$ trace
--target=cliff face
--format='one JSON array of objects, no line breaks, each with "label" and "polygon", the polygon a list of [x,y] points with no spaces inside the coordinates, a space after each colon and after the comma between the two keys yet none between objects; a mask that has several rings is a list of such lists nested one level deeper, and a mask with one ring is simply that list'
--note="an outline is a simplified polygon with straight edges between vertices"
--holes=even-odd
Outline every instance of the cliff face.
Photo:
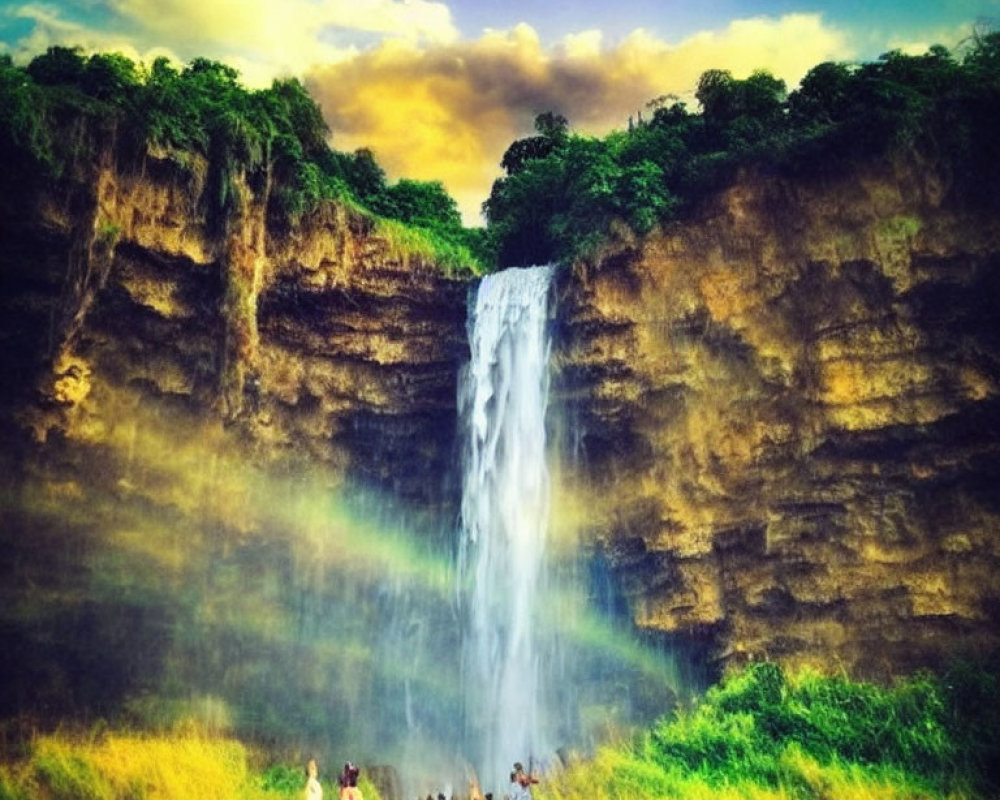
[{"label": "cliff face", "polygon": [[[213,219],[209,170],[203,162],[169,153],[145,153],[132,162],[97,137],[80,148],[95,157],[57,180],[18,185],[0,176],[0,332],[0,550],[0,717],[39,717],[43,724],[94,715],[157,726],[174,714],[280,741],[342,742],[342,725],[356,747],[392,742],[404,728],[394,640],[377,629],[398,602],[385,576],[418,573],[398,613],[422,614],[422,632],[452,629],[431,568],[422,564],[454,523],[456,375],[467,355],[465,312],[468,283],[395,246],[358,213],[328,204],[285,229],[268,220],[268,180],[236,175],[237,209],[223,222]],[[404,514],[413,537],[396,537],[396,514]],[[410,637],[407,658],[414,662],[419,637]]]},{"label": "cliff face", "polygon": [[744,175],[691,222],[607,255],[596,265],[579,265],[560,280],[555,390],[568,430],[567,449],[576,460],[561,479],[562,508],[572,508],[575,496],[591,498],[576,524],[606,552],[638,625],[710,642],[729,664],[765,657],[794,664],[841,665],[854,673],[883,674],[938,662],[953,651],[1000,644],[1000,498],[995,485],[1000,474],[1000,225],[994,215],[956,207],[940,177],[916,164],[899,162],[834,179]]},{"label": "cliff face", "polygon": [[73,177],[39,191],[6,188],[2,238],[11,244],[0,257],[6,336],[3,359],[5,417],[30,430],[35,443],[53,438],[99,444],[126,415],[139,408],[166,408],[231,429],[261,463],[293,462],[325,467],[334,482],[355,479],[421,506],[447,503],[440,479],[452,463],[457,369],[467,352],[464,327],[467,281],[447,277],[434,264],[407,255],[375,232],[370,220],[336,205],[323,206],[289,230],[268,228],[266,182],[237,175],[238,211],[216,225],[206,207],[207,165],[175,153],[150,153],[122,168],[112,149],[94,142],[95,163],[77,167]]},{"label": "cliff face", "polygon": [[[556,524],[601,550],[637,624],[700,643],[729,664],[758,658],[842,666],[855,673],[881,675],[937,662],[956,649],[1000,645],[1000,396],[1000,224],[992,214],[957,206],[935,172],[902,161],[836,178],[785,178],[747,173],[691,221],[558,273],[553,392],[565,458],[556,478]],[[141,560],[149,555],[120,508],[184,528],[190,510],[220,521],[213,539],[181,541],[164,531],[147,580],[164,582],[161,601],[135,601],[136,613],[177,616],[169,572],[184,569],[176,548],[243,553],[252,577],[268,547],[261,502],[247,503],[249,480],[242,472],[231,495],[221,475],[235,462],[208,463],[196,440],[238,442],[238,461],[323,476],[324,486],[370,486],[437,521],[454,519],[456,373],[465,357],[466,283],[397,250],[359,214],[325,206],[286,231],[268,223],[266,181],[238,177],[239,211],[220,227],[205,208],[207,168],[167,153],[150,153],[125,169],[95,143],[99,157],[53,189],[6,186],[3,194],[0,298],[5,321],[0,361],[6,490],[23,522],[9,525],[4,542],[20,554],[8,564],[7,597],[17,603],[54,571],[71,575],[81,554],[71,540],[128,542]],[[130,676],[169,657],[211,673],[216,656],[157,639],[128,648],[121,670]],[[329,614],[334,602],[308,569],[281,578],[280,600],[294,618],[293,590]],[[31,704],[35,678],[17,666],[6,666],[4,708]],[[117,647],[117,595],[102,610],[101,649]],[[98,516],[53,527],[48,520],[68,508]],[[47,642],[50,633],[25,633],[21,608],[14,637]],[[301,566],[310,535],[281,557]],[[89,585],[109,569],[99,560],[86,577]],[[179,471],[206,473],[196,481],[177,481]],[[34,662],[61,658],[41,649]]]}]

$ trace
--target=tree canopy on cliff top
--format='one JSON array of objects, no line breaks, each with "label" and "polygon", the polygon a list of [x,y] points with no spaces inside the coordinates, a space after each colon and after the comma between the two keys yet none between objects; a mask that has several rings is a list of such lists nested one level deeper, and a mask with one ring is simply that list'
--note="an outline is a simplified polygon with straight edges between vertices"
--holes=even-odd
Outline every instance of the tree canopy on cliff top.
[{"label": "tree canopy on cliff top", "polygon": [[433,253],[479,271],[473,251],[482,241],[482,231],[463,228],[456,204],[440,182],[402,180],[392,186],[370,150],[342,153],[328,146],[329,130],[317,105],[297,79],[275,80],[269,89],[253,91],[242,86],[236,69],[201,57],[178,69],[165,58],[158,58],[148,67],[115,53],[82,54],[78,48],[52,47],[21,68],[7,56],[0,56],[0,158],[13,170],[59,178],[71,165],[94,155],[85,151],[93,145],[79,123],[84,120],[117,142],[118,155],[143,153],[150,144],[170,150],[183,166],[183,153],[198,153],[207,159],[209,170],[205,206],[210,223],[220,227],[240,206],[234,177],[242,173],[256,192],[268,186],[268,211],[272,224],[287,225],[326,197],[354,204],[381,218],[399,221],[424,233]]},{"label": "tree canopy on cliff top", "polygon": [[206,210],[212,224],[222,225],[239,207],[234,175],[244,173],[252,186],[269,184],[269,213],[274,224],[287,224],[325,198],[337,198],[426,235],[433,251],[474,269],[569,260],[594,250],[618,228],[644,234],[660,223],[681,219],[746,164],[797,174],[833,170],[900,148],[915,149],[951,171],[957,195],[973,202],[997,203],[1000,184],[1000,146],[993,132],[1000,115],[1000,31],[972,37],[959,58],[939,45],[918,56],[893,51],[868,64],[822,63],[811,69],[794,92],[764,70],[739,80],[726,70],[708,70],[697,86],[698,113],[660,97],[649,104],[650,116],[602,138],[573,135],[565,118],[551,111],[536,118],[537,135],[512,142],[500,161],[506,175],[496,181],[484,206],[488,231],[462,228],[455,203],[440,183],[402,180],[391,186],[370,150],[341,153],[328,146],[329,131],[316,104],[296,79],[277,80],[267,90],[248,91],[230,66],[199,58],[179,70],[162,57],[147,67],[118,54],[81,55],[80,50],[54,46],[22,68],[0,55],[0,155],[9,169],[58,176],[87,149],[76,122],[86,117],[107,124],[107,134],[138,153],[150,144],[205,155],[210,166]]},{"label": "tree canopy on cliff top", "polygon": [[568,260],[586,253],[607,239],[617,224],[643,235],[656,224],[682,218],[703,198],[728,182],[740,166],[754,164],[781,172],[799,174],[842,169],[854,163],[901,148],[914,149],[952,172],[956,194],[972,202],[997,203],[1000,198],[1000,147],[995,131],[1000,115],[1000,31],[972,37],[960,59],[939,45],[918,56],[893,51],[868,64],[822,63],[811,69],[794,92],[764,70],[739,80],[726,70],[709,70],[700,77],[696,93],[700,114],[664,97],[649,103],[651,116],[601,138],[573,135],[549,113],[538,118],[538,135],[513,142],[502,158],[506,176],[496,181],[484,208],[488,222],[489,241],[497,262],[505,266]]}]

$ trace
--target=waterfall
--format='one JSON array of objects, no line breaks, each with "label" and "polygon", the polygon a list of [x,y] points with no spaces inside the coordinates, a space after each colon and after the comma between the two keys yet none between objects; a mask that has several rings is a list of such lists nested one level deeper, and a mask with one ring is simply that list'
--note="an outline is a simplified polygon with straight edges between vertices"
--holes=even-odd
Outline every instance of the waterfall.
[{"label": "waterfall", "polygon": [[547,749],[543,698],[550,696],[544,685],[543,652],[535,617],[543,586],[549,505],[549,478],[546,461],[545,420],[549,388],[548,367],[547,300],[552,270],[550,266],[506,270],[483,278],[468,325],[471,359],[458,388],[464,452],[464,469],[459,567],[466,626],[463,639],[463,677],[466,742],[483,787],[502,796],[514,761],[525,763]]}]

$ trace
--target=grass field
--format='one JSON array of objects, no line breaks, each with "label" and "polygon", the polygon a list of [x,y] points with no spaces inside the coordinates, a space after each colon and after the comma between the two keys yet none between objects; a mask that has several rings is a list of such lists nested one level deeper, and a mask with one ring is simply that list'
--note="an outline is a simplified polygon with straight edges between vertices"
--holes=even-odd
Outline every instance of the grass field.
[{"label": "grass field", "polygon": [[[651,800],[658,797],[691,800],[928,800],[993,798],[1000,795],[1000,687],[993,667],[958,666],[943,675],[918,674],[885,687],[807,672],[788,677],[776,664],[753,665],[709,690],[695,705],[662,718],[653,728],[546,775],[535,789],[535,800]],[[29,738],[16,756],[7,756],[0,766],[0,800],[273,800],[302,797],[305,778],[301,767],[273,762],[234,739],[182,725],[170,733],[149,734],[114,732],[101,725],[88,732],[41,734]],[[367,800],[380,800],[377,790],[362,776],[361,788]],[[325,779],[326,797],[336,797],[334,784]]]}]

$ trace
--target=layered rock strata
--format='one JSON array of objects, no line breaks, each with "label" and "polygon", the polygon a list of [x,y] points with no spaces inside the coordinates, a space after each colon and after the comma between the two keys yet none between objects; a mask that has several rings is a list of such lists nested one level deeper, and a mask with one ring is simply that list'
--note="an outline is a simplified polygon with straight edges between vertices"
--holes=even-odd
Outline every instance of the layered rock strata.
[{"label": "layered rock strata", "polygon": [[[398,246],[364,215],[335,204],[324,205],[289,226],[269,217],[268,176],[233,176],[238,200],[224,221],[212,214],[211,170],[191,154],[161,152],[128,157],[96,133],[80,149],[94,160],[76,164],[58,180],[15,181],[0,175],[0,475],[0,550],[0,717],[37,719],[41,725],[98,717],[157,727],[167,714],[282,742],[336,742],[340,726],[384,743],[398,733],[402,686],[391,669],[400,659],[365,647],[383,605],[397,602],[385,574],[420,570],[428,552],[448,551],[457,506],[455,458],[456,379],[468,351],[464,325],[468,283]],[[398,603],[449,631],[452,621],[429,577]],[[375,698],[385,696],[385,714],[374,715]],[[352,647],[332,649],[347,637]]]},{"label": "layered rock strata", "polygon": [[268,184],[237,175],[238,210],[218,226],[206,209],[208,167],[193,156],[165,153],[144,153],[140,162],[121,167],[112,148],[93,145],[98,158],[52,188],[5,192],[2,236],[8,245],[0,256],[5,338],[2,357],[4,417],[42,442],[54,435],[97,443],[126,409],[155,403],[233,428],[263,463],[292,459],[327,469],[334,479],[354,480],[416,504],[452,503],[442,488],[454,456],[456,375],[467,352],[464,327],[467,281],[449,276],[427,259],[409,255],[375,230],[372,220],[336,204],[323,205],[290,228],[268,227]]},{"label": "layered rock strata", "polygon": [[[636,622],[646,628],[710,642],[725,664],[764,658],[882,676],[1000,643],[1000,321],[1000,223],[994,213],[958,206],[941,177],[918,163],[899,161],[837,177],[786,178],[749,172],[708,204],[695,219],[561,273],[554,387],[566,432],[566,453],[574,465],[561,474],[562,512],[607,553]],[[585,515],[570,511],[580,496],[588,497]]]},{"label": "layered rock strata", "polygon": [[[995,489],[1000,470],[1000,226],[994,212],[960,206],[939,174],[914,162],[899,161],[831,177],[784,177],[748,172],[688,221],[558,272],[553,394],[565,457],[556,475],[555,528],[601,548],[631,615],[644,628],[705,645],[726,664],[766,658],[882,676],[940,662],[959,649],[1000,645],[1000,496]],[[154,474],[135,475],[123,466],[146,424],[194,437],[221,431],[257,464],[317,468],[335,484],[355,481],[441,520],[455,516],[455,405],[457,373],[465,357],[466,283],[398,250],[363,217],[339,206],[323,206],[291,229],[277,229],[267,215],[268,182],[238,176],[239,211],[218,227],[206,210],[207,165],[169,153],[150,153],[123,168],[110,148],[93,144],[94,160],[51,188],[4,186],[0,227],[2,421],[7,491],[18,492],[23,471],[38,469],[49,492],[77,497],[81,480],[135,499],[135,485],[157,509],[180,507]],[[111,442],[119,463],[104,465]]]}]

